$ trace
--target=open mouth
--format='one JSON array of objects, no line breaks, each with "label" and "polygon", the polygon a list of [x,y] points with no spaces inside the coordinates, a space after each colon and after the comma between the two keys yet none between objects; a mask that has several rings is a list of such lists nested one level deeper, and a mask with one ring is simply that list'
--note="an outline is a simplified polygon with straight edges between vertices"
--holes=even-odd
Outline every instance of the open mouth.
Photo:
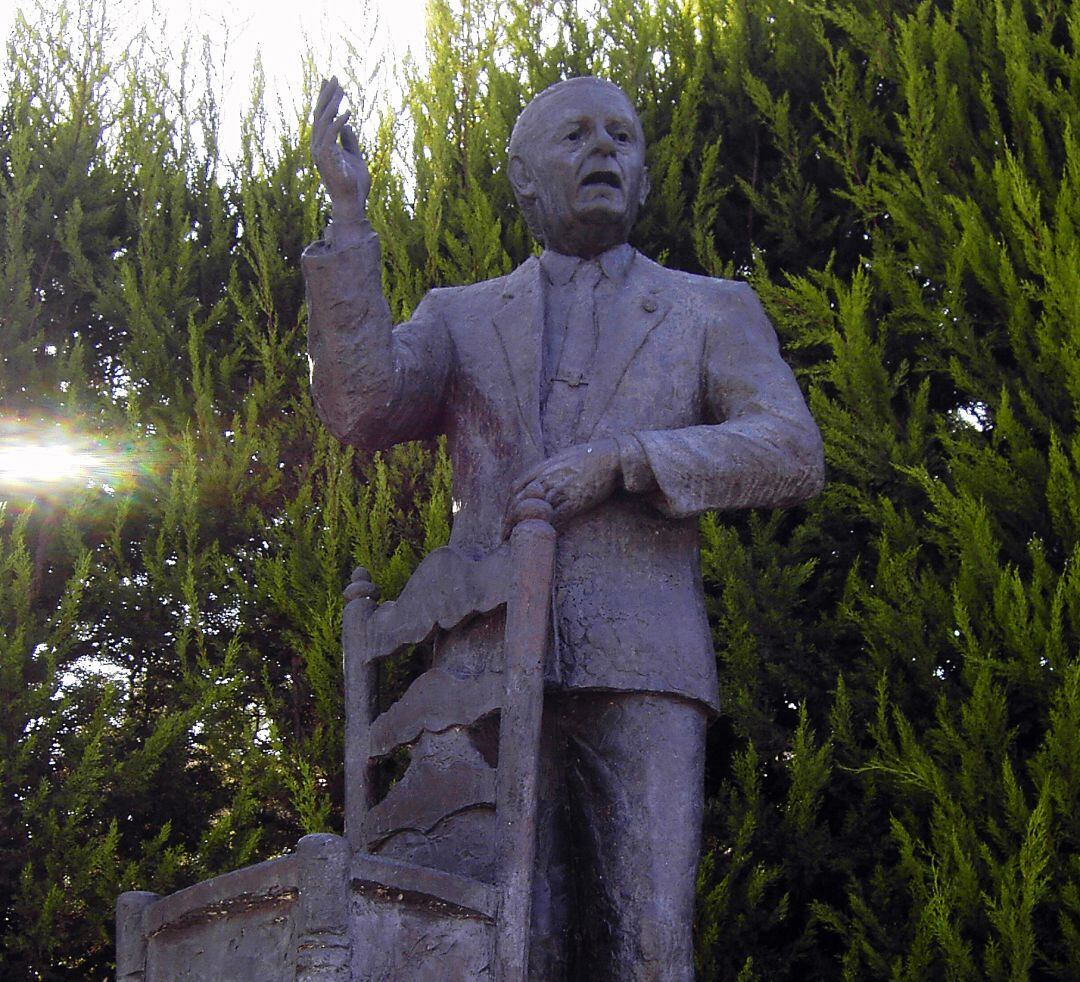
[{"label": "open mouth", "polygon": [[617,190],[621,190],[621,180],[617,172],[604,170],[605,171],[598,171],[588,174],[581,182],[582,187],[593,186],[606,186]]}]

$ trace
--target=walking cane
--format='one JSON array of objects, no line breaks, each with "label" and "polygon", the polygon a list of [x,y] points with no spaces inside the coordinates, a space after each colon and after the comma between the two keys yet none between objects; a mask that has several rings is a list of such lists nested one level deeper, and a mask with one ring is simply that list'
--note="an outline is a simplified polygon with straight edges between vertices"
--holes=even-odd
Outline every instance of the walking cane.
[{"label": "walking cane", "polygon": [[535,852],[540,733],[544,691],[544,663],[549,641],[556,533],[550,522],[553,509],[544,499],[527,499],[518,507],[517,522],[510,536],[511,586],[507,603],[505,633],[505,696],[501,713],[496,811],[500,825],[499,860],[501,896],[496,925],[495,972],[496,982],[524,982],[527,974]]}]

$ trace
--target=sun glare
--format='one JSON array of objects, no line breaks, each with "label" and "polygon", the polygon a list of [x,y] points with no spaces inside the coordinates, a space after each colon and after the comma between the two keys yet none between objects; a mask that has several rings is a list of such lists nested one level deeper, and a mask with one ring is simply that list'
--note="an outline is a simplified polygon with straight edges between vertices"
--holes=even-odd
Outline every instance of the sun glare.
[{"label": "sun glare", "polygon": [[128,441],[106,436],[79,433],[71,423],[6,419],[0,416],[0,498],[9,495],[66,495],[77,490],[95,488],[110,494],[127,487],[150,469],[150,461],[145,448],[137,452]]},{"label": "sun glare", "polygon": [[83,449],[66,444],[48,444],[0,447],[0,484],[30,485],[35,484],[83,483],[89,479],[101,468],[103,461],[96,455]]}]

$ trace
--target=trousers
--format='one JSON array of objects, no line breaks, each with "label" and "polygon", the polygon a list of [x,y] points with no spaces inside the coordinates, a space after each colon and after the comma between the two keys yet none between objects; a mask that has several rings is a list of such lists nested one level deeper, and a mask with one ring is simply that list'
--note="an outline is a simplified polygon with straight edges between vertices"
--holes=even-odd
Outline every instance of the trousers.
[{"label": "trousers", "polygon": [[677,697],[645,693],[551,692],[546,697],[542,724],[537,847],[528,978],[534,982],[693,982],[692,920],[703,811],[703,782],[707,712],[703,706]]}]

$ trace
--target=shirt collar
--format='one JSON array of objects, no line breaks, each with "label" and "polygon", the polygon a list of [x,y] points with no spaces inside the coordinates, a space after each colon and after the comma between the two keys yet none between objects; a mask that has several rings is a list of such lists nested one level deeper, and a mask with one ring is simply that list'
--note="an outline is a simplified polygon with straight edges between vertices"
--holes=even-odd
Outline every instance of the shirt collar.
[{"label": "shirt collar", "polygon": [[[565,255],[549,249],[543,251],[539,258],[542,267],[552,285],[561,286],[570,282],[580,265],[586,261],[579,257]],[[618,285],[624,280],[634,255],[634,248],[627,243],[623,243],[601,254],[596,259],[604,275]]]}]

